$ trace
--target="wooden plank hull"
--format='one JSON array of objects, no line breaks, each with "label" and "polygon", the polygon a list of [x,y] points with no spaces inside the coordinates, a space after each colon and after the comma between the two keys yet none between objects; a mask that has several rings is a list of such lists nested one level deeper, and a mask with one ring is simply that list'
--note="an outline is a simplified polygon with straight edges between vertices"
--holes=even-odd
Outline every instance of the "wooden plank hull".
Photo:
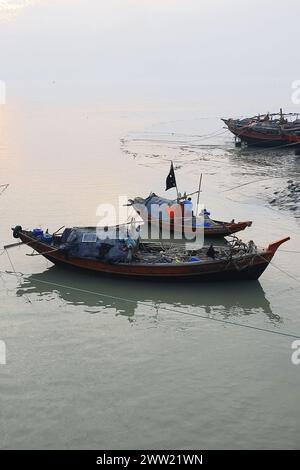
[{"label": "wooden plank hull", "polygon": [[189,280],[206,282],[211,281],[244,280],[257,280],[267,267],[278,247],[282,243],[288,239],[282,240],[273,245],[269,245],[269,248],[257,254],[251,255],[251,254],[231,260],[215,260],[199,262],[185,263],[158,263],[154,264],[130,263],[109,264],[94,259],[80,258],[70,258],[63,251],[55,249],[48,245],[34,238],[27,232],[22,231],[18,234],[22,241],[42,255],[51,262],[57,265],[98,273],[109,276],[113,276],[136,279],[161,280],[173,281],[178,280]]},{"label": "wooden plank hull", "polygon": [[230,128],[229,130],[243,141],[247,143],[248,146],[263,147],[270,147],[286,145],[290,143],[287,137],[279,135],[278,136],[271,134],[266,133],[264,134],[248,130],[241,130],[238,128]]},{"label": "wooden plank hull", "polygon": [[144,203],[139,200],[130,200],[133,207],[142,219],[144,223],[148,224],[148,229],[149,233],[158,230],[165,231],[166,235],[176,233],[182,235],[195,235],[197,232],[207,238],[222,237],[244,230],[252,225],[252,221],[228,222],[214,220],[196,216],[186,216],[183,207],[175,204],[174,212],[180,210],[180,217],[174,213],[172,217],[170,212],[172,212],[170,204],[175,201],[168,201],[170,205],[166,208],[160,207],[160,213],[158,217],[157,213],[152,211],[152,207],[148,208]]},{"label": "wooden plank hull", "polygon": [[[204,236],[208,238],[224,237],[244,230],[252,225],[252,221],[243,221],[241,222],[233,222],[229,223],[225,222],[218,222],[219,225],[204,228]],[[152,223],[159,225],[161,229],[165,229],[167,232],[170,228],[171,233],[182,233],[183,229],[182,225],[178,225],[167,222],[160,221],[156,221],[152,219]],[[195,233],[195,229],[191,229],[189,226],[185,228],[185,233],[188,234]]]},{"label": "wooden plank hull", "polygon": [[65,268],[71,269],[79,269],[83,271],[90,272],[92,271],[98,274],[105,276],[139,280],[164,281],[168,282],[172,281],[179,282],[185,281],[194,282],[233,281],[250,280],[256,280],[260,277],[267,267],[270,262],[259,263],[257,265],[238,270],[234,267],[231,269],[227,268],[226,270],[208,272],[208,270],[190,270],[187,272],[178,271],[172,272],[160,269],[158,273],[154,269],[141,270],[127,270],[123,271],[120,269],[114,270],[101,268],[100,266],[94,267],[88,263],[66,262],[57,258],[51,257],[47,255],[46,258],[55,265]]},{"label": "wooden plank hull", "polygon": [[273,147],[291,144],[300,139],[292,139],[287,133],[277,134],[271,133],[266,131],[264,132],[258,132],[252,129],[247,126],[243,127],[238,127],[233,124],[226,122],[229,130],[243,141],[247,143],[248,146],[263,147]]}]

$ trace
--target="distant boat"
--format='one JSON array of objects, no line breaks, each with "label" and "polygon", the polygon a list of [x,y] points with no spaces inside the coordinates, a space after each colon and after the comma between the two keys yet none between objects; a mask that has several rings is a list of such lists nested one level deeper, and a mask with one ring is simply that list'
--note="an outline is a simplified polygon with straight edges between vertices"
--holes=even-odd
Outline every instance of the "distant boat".
[{"label": "distant boat", "polygon": [[[147,223],[156,224],[160,229],[173,232],[182,233],[184,228],[185,234],[194,233],[198,230],[204,230],[204,236],[209,237],[223,237],[243,230],[252,225],[252,221],[246,221],[236,222],[233,220],[229,222],[215,220],[210,218],[210,214],[205,208],[201,217],[190,214],[186,215],[185,210],[187,199],[173,200],[168,199],[158,196],[153,192],[146,198],[137,197],[129,200],[129,204],[134,208],[143,221]],[[161,208],[159,215],[150,209],[154,206]]]},{"label": "distant boat", "polygon": [[288,113],[284,114],[281,108],[279,113],[259,115],[242,119],[221,119],[235,136],[237,145],[244,143],[249,146],[270,147],[296,145],[296,146],[300,144],[300,121],[298,113]]},{"label": "distant boat", "polygon": [[23,230],[21,226],[16,226],[13,230],[14,238],[20,238],[22,242],[54,264],[74,269],[78,269],[111,276],[135,279],[178,281],[188,280],[200,282],[205,281],[257,280],[268,266],[279,246],[290,239],[287,237],[270,244],[265,248],[257,248],[252,241],[246,244],[237,240],[225,247],[204,247],[198,250],[188,251],[182,247],[163,248],[162,244],[144,243],[139,240],[132,241],[130,237],[124,239],[98,238],[99,234],[97,227],[68,228],[60,235],[50,235],[40,230],[31,231]]}]

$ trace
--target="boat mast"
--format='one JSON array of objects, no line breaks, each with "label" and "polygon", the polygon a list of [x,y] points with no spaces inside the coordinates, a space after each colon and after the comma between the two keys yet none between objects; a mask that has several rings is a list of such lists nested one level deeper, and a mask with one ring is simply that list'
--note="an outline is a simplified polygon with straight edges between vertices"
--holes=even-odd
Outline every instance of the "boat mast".
[{"label": "boat mast", "polygon": [[198,209],[199,205],[200,195],[202,180],[202,172],[199,179],[199,184],[198,193],[197,200],[196,215],[198,215]]}]

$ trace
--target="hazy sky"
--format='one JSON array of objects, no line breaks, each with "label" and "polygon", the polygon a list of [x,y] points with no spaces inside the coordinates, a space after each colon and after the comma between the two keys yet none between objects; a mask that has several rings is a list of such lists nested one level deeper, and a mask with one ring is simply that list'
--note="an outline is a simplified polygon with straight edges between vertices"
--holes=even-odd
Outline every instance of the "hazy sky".
[{"label": "hazy sky", "polygon": [[275,1],[267,0],[54,0],[0,0],[0,79],[10,82],[55,82],[59,85],[60,81],[69,82],[97,82],[98,91],[115,96],[128,96],[138,99],[146,96],[156,99],[200,104],[209,99],[214,107],[224,102],[240,109],[242,104],[249,109],[253,103],[276,109],[280,104],[294,111],[297,107],[291,103],[291,82],[300,78],[299,59],[299,33],[300,1],[296,0]]}]

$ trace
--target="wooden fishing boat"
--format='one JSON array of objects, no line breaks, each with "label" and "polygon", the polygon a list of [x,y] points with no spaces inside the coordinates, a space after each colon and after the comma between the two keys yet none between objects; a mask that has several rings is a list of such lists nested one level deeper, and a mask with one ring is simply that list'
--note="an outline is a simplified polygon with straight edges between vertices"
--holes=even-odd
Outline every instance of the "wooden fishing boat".
[{"label": "wooden fishing boat", "polygon": [[[193,236],[202,236],[207,238],[222,237],[227,236],[240,231],[252,225],[252,221],[235,222],[234,220],[228,222],[211,219],[210,214],[204,207],[198,216],[199,203],[202,180],[202,172],[200,177],[198,190],[190,194],[181,195],[178,190],[174,166],[172,161],[170,170],[166,180],[166,191],[172,188],[176,188],[177,199],[169,199],[159,196],[152,192],[146,198],[138,197],[128,200],[127,206],[132,206],[145,223],[147,223],[151,231],[157,232],[157,228],[161,231],[160,238],[168,238],[170,233],[179,234],[184,236],[189,239]],[[194,212],[191,196],[198,194],[195,214]]]},{"label": "wooden fishing boat", "polygon": [[299,114],[295,113],[284,114],[281,109],[279,113],[268,114],[255,116],[243,119],[222,119],[222,120],[230,131],[235,135],[239,142],[243,142],[249,146],[264,147],[272,147],[288,145],[297,145],[299,141],[300,125]]},{"label": "wooden fishing boat", "polygon": [[87,227],[67,229],[60,235],[56,234],[52,236],[43,232],[23,230],[21,226],[16,226],[13,230],[14,238],[20,238],[22,242],[53,263],[57,265],[100,273],[106,275],[136,279],[157,280],[165,280],[172,281],[176,280],[213,281],[244,280],[257,280],[268,266],[279,246],[291,238],[287,237],[270,244],[265,248],[257,248],[252,241],[246,245],[237,239],[224,248],[203,247],[198,250],[187,251],[182,247],[164,249],[161,244],[150,244],[135,240],[135,249],[132,253],[132,240],[112,239],[99,237],[98,228],[94,227]]},{"label": "wooden fishing boat", "polygon": [[[137,197],[129,200],[129,204],[134,208],[143,221],[151,225],[158,226],[162,231],[182,234],[183,232],[187,235],[195,234],[196,232],[202,230],[205,237],[209,238],[220,237],[224,237],[238,232],[244,230],[252,225],[252,221],[221,221],[210,218],[210,213],[204,209],[204,213],[200,216],[195,216],[191,214],[185,215],[185,200],[183,199],[179,202],[161,197],[153,193],[146,198]],[[159,214],[155,211],[151,210],[154,204],[159,208]]]}]

